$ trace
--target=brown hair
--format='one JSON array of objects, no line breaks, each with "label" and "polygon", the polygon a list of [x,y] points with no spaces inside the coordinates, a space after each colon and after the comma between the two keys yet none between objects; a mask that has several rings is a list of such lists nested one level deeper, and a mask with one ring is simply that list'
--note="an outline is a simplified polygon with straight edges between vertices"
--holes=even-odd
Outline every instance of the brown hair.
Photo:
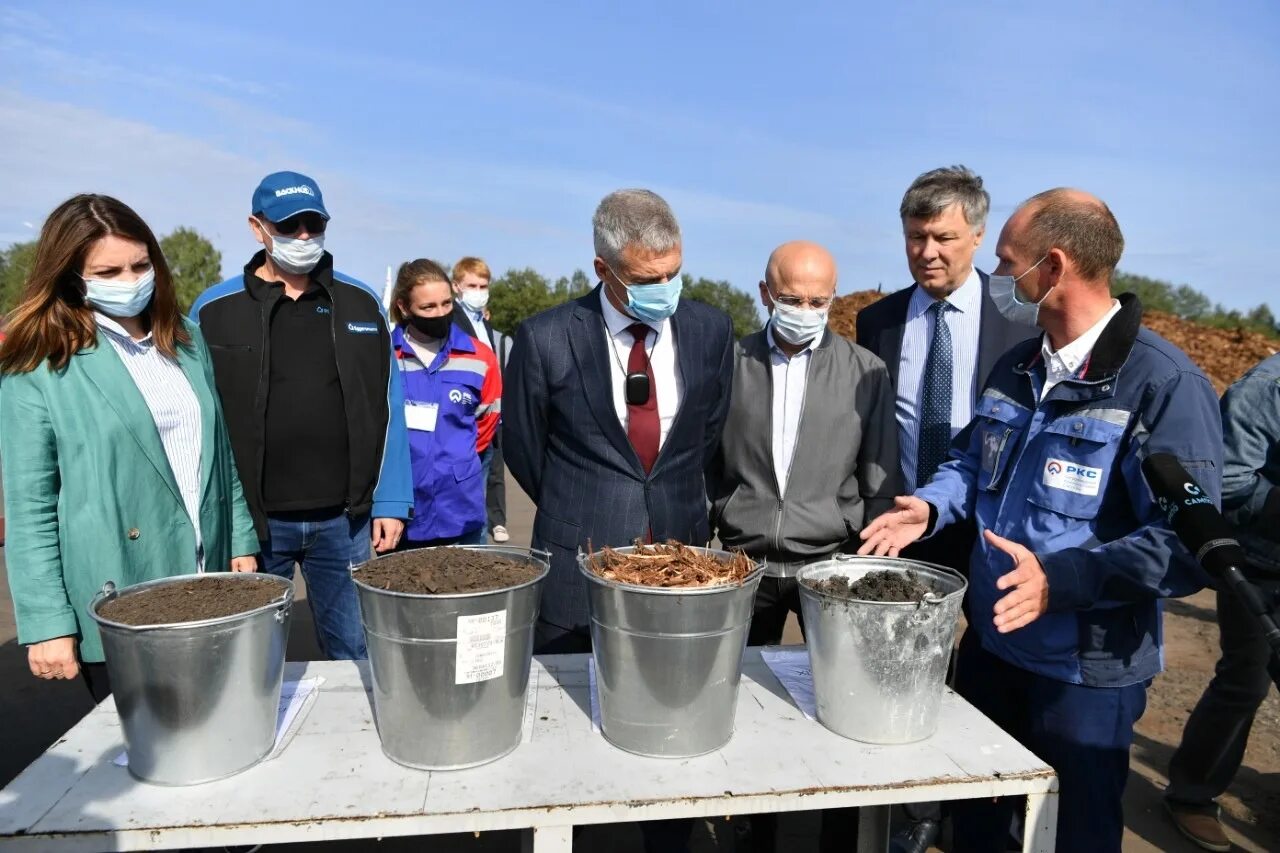
[{"label": "brown hair", "polygon": [[1104,202],[1075,190],[1057,188],[1034,195],[1026,204],[1035,205],[1024,235],[1027,248],[1039,258],[1053,248],[1059,248],[1074,261],[1081,276],[1089,281],[1109,282],[1123,252],[1124,239],[1116,218]]},{"label": "brown hair", "polygon": [[17,306],[9,313],[5,339],[0,346],[0,373],[24,373],[33,370],[46,359],[54,370],[64,369],[72,356],[96,343],[97,327],[91,307],[85,302],[83,282],[79,275],[91,245],[109,234],[145,244],[155,273],[155,290],[147,312],[155,346],[168,357],[176,358],[176,345],[190,346],[191,336],[184,327],[167,263],[153,232],[133,210],[118,200],[105,195],[81,194],[65,201],[49,215],[42,228],[33,264]]},{"label": "brown hair", "polygon": [[441,265],[429,259],[421,258],[411,261],[402,263],[398,269],[396,281],[393,289],[389,311],[392,322],[397,325],[404,321],[404,315],[398,306],[401,301],[407,302],[410,292],[420,284],[430,282],[441,282],[449,285],[449,275]]},{"label": "brown hair", "polygon": [[452,271],[452,283],[457,284],[468,274],[473,274],[489,282],[492,277],[490,268],[482,258],[468,256],[461,259],[454,264]]}]

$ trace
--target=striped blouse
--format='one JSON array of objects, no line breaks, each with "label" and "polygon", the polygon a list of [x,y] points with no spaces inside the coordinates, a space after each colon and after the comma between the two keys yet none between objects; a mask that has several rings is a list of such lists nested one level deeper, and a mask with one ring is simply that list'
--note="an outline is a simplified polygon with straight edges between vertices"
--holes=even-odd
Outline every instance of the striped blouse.
[{"label": "striped blouse", "polygon": [[200,404],[185,373],[176,361],[167,357],[156,348],[151,333],[136,342],[117,321],[99,312],[95,312],[95,319],[128,371],[150,411],[187,512],[195,531],[197,571],[205,570],[199,516],[202,428]]}]

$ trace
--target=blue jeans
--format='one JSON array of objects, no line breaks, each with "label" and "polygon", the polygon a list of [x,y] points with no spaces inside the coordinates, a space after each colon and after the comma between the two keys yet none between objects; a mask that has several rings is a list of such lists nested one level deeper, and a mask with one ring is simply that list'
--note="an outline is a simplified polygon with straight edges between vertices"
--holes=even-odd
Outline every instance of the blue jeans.
[{"label": "blue jeans", "polygon": [[[1122,798],[1129,771],[1129,755],[1134,725],[1146,709],[1146,683],[1114,688],[1093,687],[1062,682],[1021,669],[984,650],[972,629],[961,640],[956,670],[955,691],[1057,771],[1061,786],[1057,831],[1057,850],[1096,853],[1120,853],[1124,827]],[[953,853],[985,853],[1007,849],[1015,797],[956,801],[950,806],[953,822]]]},{"label": "blue jeans", "polygon": [[367,561],[371,556],[371,526],[369,517],[349,518],[343,513],[330,517],[305,518],[303,513],[285,516],[268,517],[269,537],[262,543],[263,571],[292,580],[295,562],[300,564],[305,580],[318,643],[323,654],[330,660],[365,659],[367,654],[356,590],[350,576],[350,569]]}]

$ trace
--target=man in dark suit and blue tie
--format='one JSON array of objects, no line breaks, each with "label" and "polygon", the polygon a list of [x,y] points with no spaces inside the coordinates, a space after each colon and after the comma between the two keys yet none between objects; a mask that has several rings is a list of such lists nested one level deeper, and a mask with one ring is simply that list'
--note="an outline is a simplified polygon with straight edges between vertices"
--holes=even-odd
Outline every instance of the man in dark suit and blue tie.
[{"label": "man in dark suit and blue tie", "polygon": [[[646,189],[627,189],[606,195],[594,214],[595,271],[601,283],[593,292],[521,322],[505,374],[503,442],[508,468],[537,507],[531,545],[551,553],[551,570],[544,584],[535,647],[539,653],[585,652],[591,650],[586,585],[577,567],[577,551],[629,545],[636,539],[705,545],[709,538],[705,470],[717,445],[727,411],[732,377],[734,341],[731,321],[725,313],[697,302],[680,300],[682,247],[679,225],[666,201]],[[645,848],[652,853],[686,850],[691,820],[644,824]]]},{"label": "man in dark suit and blue tie", "polygon": [[[856,321],[857,342],[884,360],[895,391],[902,473],[908,490],[926,484],[946,458],[952,438],[968,425],[985,380],[1001,354],[1031,334],[1032,329],[1012,323],[998,311],[990,296],[987,275],[973,266],[974,255],[982,243],[990,201],[980,177],[961,165],[932,170],[919,176],[906,191],[900,208],[907,258],[915,283],[860,311]],[[971,522],[953,526],[904,550],[902,556],[952,567],[966,574],[977,532]],[[939,812],[937,804],[919,804],[906,810],[913,824],[894,838],[894,850],[923,853],[937,837]]]}]

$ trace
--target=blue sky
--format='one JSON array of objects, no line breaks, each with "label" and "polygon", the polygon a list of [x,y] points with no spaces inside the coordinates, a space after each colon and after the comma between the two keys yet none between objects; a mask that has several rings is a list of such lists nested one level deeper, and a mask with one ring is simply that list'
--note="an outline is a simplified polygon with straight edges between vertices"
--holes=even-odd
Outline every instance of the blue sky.
[{"label": "blue sky", "polygon": [[1122,269],[1194,285],[1231,308],[1280,302],[1272,277],[1280,120],[1280,5],[1273,2],[881,3],[605,2],[549,3],[0,3],[0,245],[33,237],[48,210],[74,191],[111,192],[135,207],[159,233],[188,224],[215,240],[228,273],[239,269],[255,248],[245,222],[252,190],[263,173],[291,167],[318,179],[333,217],[328,243],[341,270],[379,284],[387,266],[414,257],[485,256],[497,270],[529,265],[552,277],[591,267],[590,215],[602,195],[621,186],[650,186],[671,200],[685,232],[685,270],[752,288],[775,244],[800,237],[822,241],[837,254],[841,291],[909,284],[896,209],[913,176],[935,166],[963,162],[983,175],[994,200],[989,233],[978,262],[990,269],[997,231],[1018,201],[1052,185],[1074,185],[1096,192],[1113,207],[1127,238]]}]

